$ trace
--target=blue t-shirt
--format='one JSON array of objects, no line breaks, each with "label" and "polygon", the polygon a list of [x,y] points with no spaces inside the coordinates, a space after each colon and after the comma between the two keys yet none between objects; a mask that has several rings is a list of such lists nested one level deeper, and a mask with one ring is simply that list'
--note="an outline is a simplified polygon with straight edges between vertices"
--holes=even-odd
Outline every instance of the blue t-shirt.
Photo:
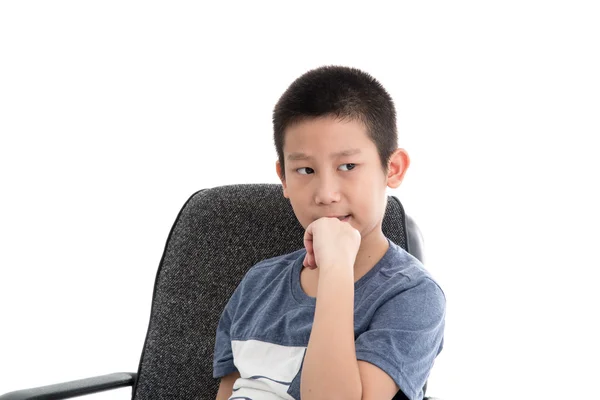
[{"label": "blue t-shirt", "polygon": [[[222,314],[217,328],[213,367],[213,378],[220,378],[238,370],[241,376],[234,384],[231,399],[269,400],[300,399],[301,372],[314,318],[316,299],[307,295],[300,285],[300,274],[306,250],[302,249],[295,252],[262,261],[250,268],[232,295]],[[389,240],[389,248],[380,261],[355,283],[354,302],[354,329],[357,360],[363,360],[378,366],[394,380],[410,400],[423,399],[422,389],[427,380],[435,358],[442,349],[445,312],[445,296],[441,289],[424,268],[420,261]]]}]

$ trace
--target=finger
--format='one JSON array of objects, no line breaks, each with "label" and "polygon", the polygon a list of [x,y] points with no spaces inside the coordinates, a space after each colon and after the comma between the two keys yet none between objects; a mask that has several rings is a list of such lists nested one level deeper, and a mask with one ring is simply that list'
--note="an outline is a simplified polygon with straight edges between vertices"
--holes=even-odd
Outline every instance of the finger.
[{"label": "finger", "polygon": [[313,234],[313,222],[307,226],[305,231],[303,241],[304,241],[304,245],[306,249],[305,263],[304,265],[311,269],[317,268],[316,267],[314,260]]},{"label": "finger", "polygon": [[306,240],[304,243],[307,253],[308,254],[314,254],[314,249],[313,242],[310,240]]},{"label": "finger", "polygon": [[317,267],[315,258],[313,253],[312,253],[308,255],[308,263],[310,268],[312,269],[316,269]]},{"label": "finger", "polygon": [[313,269],[313,264],[312,266],[313,261],[312,260],[312,256],[311,252],[308,252],[306,253],[303,261],[303,266],[307,267],[308,268]]},{"label": "finger", "polygon": [[308,237],[305,236],[303,243],[304,243],[304,247],[309,251],[309,248],[311,252],[313,248],[313,243],[312,236]]},{"label": "finger", "polygon": [[309,224],[306,229],[305,231],[303,240],[305,244],[306,247],[306,241],[312,242],[313,240],[313,223]]},{"label": "finger", "polygon": [[303,262],[303,266],[308,268],[311,269],[315,269],[316,267],[316,263],[313,254],[307,252],[304,258]]}]

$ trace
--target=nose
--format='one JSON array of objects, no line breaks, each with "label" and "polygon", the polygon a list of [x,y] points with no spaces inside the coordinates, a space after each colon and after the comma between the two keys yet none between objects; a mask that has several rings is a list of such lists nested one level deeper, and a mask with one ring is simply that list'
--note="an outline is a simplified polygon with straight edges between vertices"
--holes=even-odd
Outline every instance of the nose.
[{"label": "nose", "polygon": [[333,203],[340,202],[340,197],[339,186],[334,177],[328,176],[322,176],[317,182],[317,187],[315,193],[315,203],[318,205],[327,205]]}]

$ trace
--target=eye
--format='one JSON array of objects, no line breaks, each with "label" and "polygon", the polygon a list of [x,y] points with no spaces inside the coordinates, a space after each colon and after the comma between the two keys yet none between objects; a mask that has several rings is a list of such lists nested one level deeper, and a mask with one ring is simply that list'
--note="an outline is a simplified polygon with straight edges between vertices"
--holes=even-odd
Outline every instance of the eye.
[{"label": "eye", "polygon": [[312,168],[308,167],[304,167],[302,168],[297,168],[299,169],[295,170],[301,174],[307,175],[308,174],[314,173],[314,170]]},{"label": "eye", "polygon": [[342,164],[339,168],[344,171],[347,171],[351,170],[355,168],[356,164],[350,163],[346,163],[348,164]]}]

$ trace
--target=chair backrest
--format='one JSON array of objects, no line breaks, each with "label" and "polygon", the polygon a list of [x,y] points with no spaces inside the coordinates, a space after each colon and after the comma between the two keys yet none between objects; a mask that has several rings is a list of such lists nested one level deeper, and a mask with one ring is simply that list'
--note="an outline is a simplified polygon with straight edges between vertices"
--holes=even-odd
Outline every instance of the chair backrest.
[{"label": "chair backrest", "polygon": [[[216,330],[220,316],[229,298],[249,268],[261,260],[295,251],[303,247],[303,228],[296,219],[289,201],[283,197],[281,186],[276,184],[245,184],[216,187],[199,191],[190,197],[181,210],[170,232],[156,277],[149,325],[138,370],[138,378],[132,392],[133,399],[215,399],[220,380],[212,378],[212,367]],[[389,195],[382,229],[388,238],[410,252],[409,245],[420,253],[418,227],[409,219],[409,224],[416,233],[407,236],[407,219],[400,201]],[[412,254],[420,258],[421,254]]]}]

